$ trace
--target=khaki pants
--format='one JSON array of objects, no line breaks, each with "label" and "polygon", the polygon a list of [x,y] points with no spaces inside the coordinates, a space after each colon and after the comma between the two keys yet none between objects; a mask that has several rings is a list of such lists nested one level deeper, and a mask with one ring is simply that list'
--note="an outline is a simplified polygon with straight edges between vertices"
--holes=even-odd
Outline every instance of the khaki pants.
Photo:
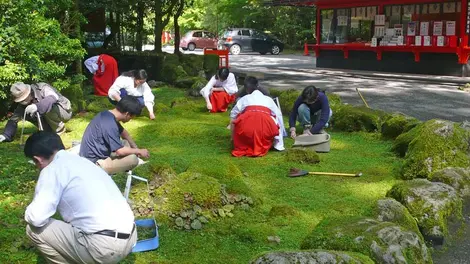
[{"label": "khaki pants", "polygon": [[[110,175],[115,174],[119,172],[124,172],[130,170],[131,170],[137,166],[139,162],[138,157],[134,154],[123,157],[120,157],[112,158],[116,156],[114,152],[110,155],[113,157],[109,157],[106,159],[99,160],[98,159],[97,164]],[[127,140],[122,140],[122,144],[126,147],[130,147],[130,146]]]},{"label": "khaki pants", "polygon": [[64,123],[70,120],[72,116],[72,112],[64,110],[61,106],[54,104],[49,112],[44,115],[44,118],[49,125],[52,131],[57,132],[61,132],[61,131],[64,127]]},{"label": "khaki pants", "polygon": [[137,232],[135,228],[129,239],[122,239],[96,234],[88,234],[83,232],[69,224],[59,220],[51,219],[49,223],[44,227],[38,228],[27,225],[26,230],[27,235],[32,241],[40,252],[44,255],[48,263],[117,263],[128,255],[131,251],[137,240]]}]

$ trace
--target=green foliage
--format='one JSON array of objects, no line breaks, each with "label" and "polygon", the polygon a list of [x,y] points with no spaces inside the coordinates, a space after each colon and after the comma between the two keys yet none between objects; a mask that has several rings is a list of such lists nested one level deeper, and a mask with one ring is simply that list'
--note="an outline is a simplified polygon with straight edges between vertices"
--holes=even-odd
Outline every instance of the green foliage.
[{"label": "green foliage", "polygon": [[[63,77],[67,67],[73,62],[83,57],[84,52],[78,39],[72,39],[61,32],[61,28],[58,21],[46,17],[49,1],[41,1],[23,0],[19,1],[5,0],[0,3],[0,88],[0,98],[6,98],[8,91],[6,91],[13,82],[20,81],[30,82],[35,81],[43,81],[52,83],[52,81]],[[64,85],[58,89],[68,86]]]},{"label": "green foliage", "polygon": [[468,167],[470,164],[470,160],[467,153],[469,145],[468,140],[470,136],[469,132],[459,126],[458,124],[447,121],[437,120],[431,120],[424,123],[416,137],[410,142],[408,150],[405,157],[405,162],[403,166],[402,176],[404,179],[425,178],[429,177],[432,172],[447,167]]},{"label": "green foliage", "polygon": [[272,89],[270,89],[271,96],[275,96],[279,97],[279,100],[283,114],[283,115],[288,116],[292,111],[294,104],[298,97],[299,97],[300,93],[299,91],[294,89],[290,89],[285,91],[279,91]]},{"label": "green foliage", "polygon": [[383,121],[387,115],[385,112],[379,110],[375,110],[364,107],[359,107],[348,105],[343,105],[337,108],[335,112],[331,123],[334,129],[347,132],[362,131],[372,132],[380,130]]},{"label": "green foliage", "polygon": [[86,110],[90,112],[97,113],[102,112],[100,111],[108,110],[114,108],[114,107],[110,102],[108,97],[96,96],[91,96],[91,102],[86,106]]},{"label": "green foliage", "polygon": [[296,148],[292,148],[287,150],[285,155],[288,162],[292,162],[304,164],[315,164],[320,162],[320,160],[319,156],[315,151],[310,149]]},{"label": "green foliage", "polygon": [[397,113],[399,114],[394,114],[389,118],[385,121],[381,129],[382,134],[385,138],[394,139],[403,133],[407,132],[416,126],[421,122],[415,118],[414,118],[401,114]]},{"label": "green foliage", "polygon": [[61,94],[70,100],[72,107],[72,111],[73,113],[77,113],[83,110],[85,110],[86,106],[86,100],[85,100],[82,86],[78,84],[73,84],[66,88],[61,91]]},{"label": "green foliage", "polygon": [[205,55],[204,57],[203,68],[207,77],[207,75],[212,76],[216,74],[219,67],[219,59],[218,55],[211,54],[209,55]]}]

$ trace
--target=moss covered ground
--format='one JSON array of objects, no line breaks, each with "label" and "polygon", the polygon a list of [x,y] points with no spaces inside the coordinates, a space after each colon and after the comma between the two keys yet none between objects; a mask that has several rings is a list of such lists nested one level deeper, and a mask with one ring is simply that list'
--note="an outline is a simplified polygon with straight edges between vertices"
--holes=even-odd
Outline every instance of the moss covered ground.
[{"label": "moss covered ground", "polygon": [[[319,154],[321,163],[310,165],[286,161],[284,153],[273,151],[263,158],[233,158],[230,154],[230,134],[226,127],[229,121],[228,114],[209,114],[205,108],[202,98],[186,99],[184,90],[164,87],[155,89],[157,117],[153,122],[144,115],[124,125],[131,133],[140,147],[148,148],[151,153],[150,162],[134,171],[141,177],[152,178],[152,167],[169,166],[178,174],[188,171],[209,176],[226,185],[227,191],[248,195],[254,199],[254,206],[247,210],[236,208],[232,218],[219,218],[204,225],[202,230],[188,232],[173,228],[163,222],[159,230],[161,247],[156,251],[129,255],[122,263],[246,263],[263,252],[274,250],[298,250],[302,241],[322,219],[327,217],[348,216],[370,216],[374,214],[376,204],[397,181],[402,161],[390,151],[391,141],[382,141],[379,133],[356,132],[352,133],[332,132],[331,153]],[[1,160],[0,173],[0,241],[0,263],[41,263],[41,258],[25,237],[24,210],[31,200],[38,173],[23,155],[18,134],[14,142],[0,145]],[[94,113],[76,115],[67,125],[71,131],[62,135],[65,146],[70,147],[73,140],[78,140]],[[323,176],[310,176],[294,178],[287,177],[290,167],[299,167],[304,170],[355,173],[361,171],[364,175],[359,178],[347,178]],[[125,175],[117,175],[113,178],[123,190],[125,182]],[[281,243],[269,243],[267,236],[279,236]],[[29,124],[24,132],[30,135],[35,129]],[[286,139],[286,147],[293,145],[293,139]]]}]

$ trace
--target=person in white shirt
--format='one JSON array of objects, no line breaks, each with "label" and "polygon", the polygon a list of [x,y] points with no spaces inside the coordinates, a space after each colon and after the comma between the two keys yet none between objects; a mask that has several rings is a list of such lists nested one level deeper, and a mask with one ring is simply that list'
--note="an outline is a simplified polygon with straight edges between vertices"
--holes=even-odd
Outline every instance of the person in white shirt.
[{"label": "person in white shirt", "polygon": [[274,148],[280,151],[284,151],[283,135],[285,130],[281,112],[271,97],[264,95],[259,89],[258,82],[255,77],[247,77],[245,81],[245,87],[247,94],[238,100],[230,113],[232,134],[233,146],[232,155],[238,157],[243,156],[258,157],[266,155],[274,143]]},{"label": "person in white shirt", "polygon": [[220,68],[217,74],[211,78],[205,87],[200,90],[200,94],[205,98],[206,104],[208,110],[213,113],[220,112],[226,112],[229,105],[235,101],[235,98],[238,91],[238,88],[234,74],[230,72],[228,68]]},{"label": "person in white shirt", "polygon": [[128,96],[132,96],[137,98],[141,104],[147,108],[149,113],[149,117],[151,120],[155,120],[154,109],[153,111],[154,101],[155,97],[146,81],[147,79],[147,74],[145,70],[141,69],[142,70],[136,70],[125,72],[115,80],[115,81],[108,91],[108,95],[111,103],[115,104],[120,101],[122,97]]},{"label": "person in white shirt", "polygon": [[[26,210],[25,215],[27,235],[49,263],[118,263],[130,253],[137,240],[137,234],[132,210],[111,177],[99,167],[87,160],[64,150],[64,146],[59,136],[54,133],[41,131],[33,134],[26,142],[24,150],[25,156],[33,160],[40,171],[33,200]],[[57,220],[52,218],[57,209],[63,220]]]}]

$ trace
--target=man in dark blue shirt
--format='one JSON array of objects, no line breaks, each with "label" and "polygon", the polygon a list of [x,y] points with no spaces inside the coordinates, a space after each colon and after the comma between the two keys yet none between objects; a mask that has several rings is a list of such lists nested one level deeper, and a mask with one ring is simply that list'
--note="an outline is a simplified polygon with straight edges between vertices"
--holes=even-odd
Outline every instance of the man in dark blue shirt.
[{"label": "man in dark blue shirt", "polygon": [[315,86],[307,86],[295,102],[289,118],[290,133],[292,138],[296,138],[296,121],[297,119],[304,128],[304,132],[303,133],[308,135],[321,133],[324,127],[327,127],[330,118],[332,114],[327,97],[324,93],[319,91]]},{"label": "man in dark blue shirt", "polygon": [[103,111],[95,116],[85,130],[80,147],[80,156],[84,157],[101,167],[109,174],[114,174],[118,172],[122,172],[133,169],[138,165],[139,161],[138,157],[149,158],[149,151],[145,149],[139,149],[129,133],[123,128],[119,122],[126,123],[136,116],[141,114],[142,106],[136,98],[130,96],[122,98],[116,105],[116,108],[108,111]]}]

